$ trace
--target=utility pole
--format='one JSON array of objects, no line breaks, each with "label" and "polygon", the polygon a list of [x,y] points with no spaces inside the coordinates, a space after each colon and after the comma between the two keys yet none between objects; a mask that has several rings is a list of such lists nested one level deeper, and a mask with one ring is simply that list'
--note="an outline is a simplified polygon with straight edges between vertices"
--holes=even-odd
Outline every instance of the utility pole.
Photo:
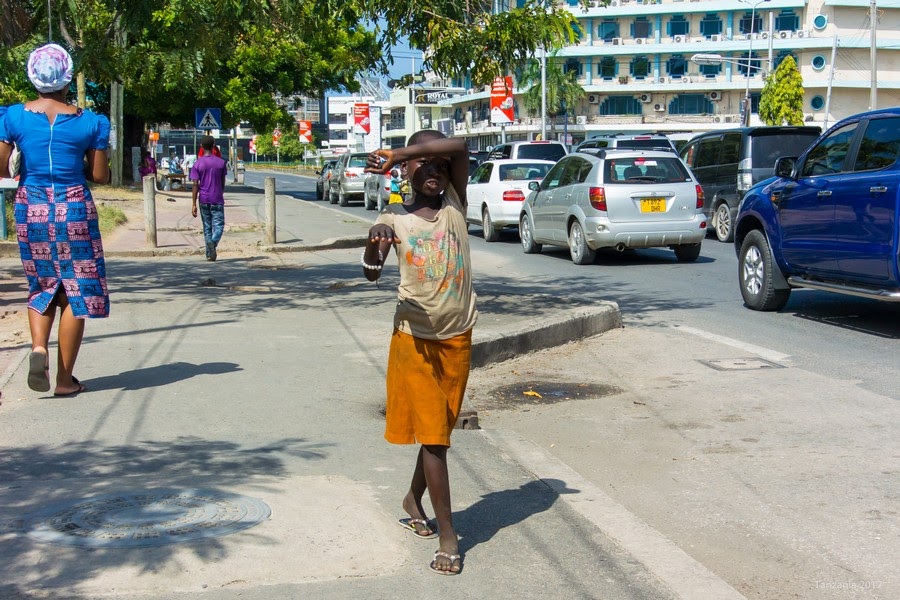
[{"label": "utility pole", "polygon": [[871,61],[870,103],[869,110],[875,110],[877,107],[877,60],[876,37],[877,11],[876,0],[870,0],[869,4],[870,14],[870,63]]}]

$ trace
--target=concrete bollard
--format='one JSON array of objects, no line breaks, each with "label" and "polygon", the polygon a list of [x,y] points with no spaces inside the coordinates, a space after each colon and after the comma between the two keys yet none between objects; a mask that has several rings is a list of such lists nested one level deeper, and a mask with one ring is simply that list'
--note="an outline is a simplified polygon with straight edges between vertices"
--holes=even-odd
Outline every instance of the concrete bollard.
[{"label": "concrete bollard", "polygon": [[264,181],[265,201],[265,241],[267,245],[274,245],[276,242],[276,216],[275,193],[275,177],[266,177]]},{"label": "concrete bollard", "polygon": [[155,175],[147,175],[142,179],[143,191],[146,242],[149,247],[154,248],[158,247],[156,219],[155,193],[156,189],[156,182]]}]

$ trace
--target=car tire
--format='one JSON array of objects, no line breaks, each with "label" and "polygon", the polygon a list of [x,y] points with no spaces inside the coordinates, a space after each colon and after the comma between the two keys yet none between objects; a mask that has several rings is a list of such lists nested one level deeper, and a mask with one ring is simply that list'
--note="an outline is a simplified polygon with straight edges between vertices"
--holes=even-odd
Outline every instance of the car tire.
[{"label": "car tire", "polygon": [[337,196],[334,190],[330,187],[329,190],[329,202],[332,204],[337,204]]},{"label": "car tire", "polygon": [[364,204],[365,210],[375,210],[377,204],[372,200],[368,190],[364,190]]},{"label": "car tire", "polygon": [[692,262],[696,261],[700,254],[701,248],[701,244],[686,244],[673,247],[678,262]]},{"label": "car tire", "polygon": [[323,188],[321,185],[317,185],[316,190],[316,200],[322,200],[324,196],[324,193]]},{"label": "car tire", "polygon": [[528,220],[528,216],[524,214],[520,217],[519,230],[519,234],[520,240],[524,253],[529,254],[536,254],[541,252],[542,245],[535,242],[531,225]]},{"label": "car tire", "polygon": [[345,192],[343,189],[339,187],[338,194],[338,203],[341,207],[345,207],[349,205],[349,201]]},{"label": "car tire", "polygon": [[482,210],[482,217],[483,239],[487,242],[494,242],[498,241],[500,237],[500,233],[494,226],[491,219],[488,208],[485,206]]},{"label": "car tire", "polygon": [[573,263],[580,265],[590,264],[594,262],[596,255],[596,251],[589,248],[582,226],[578,221],[573,221],[570,227],[568,236],[570,253]]},{"label": "car tire", "polygon": [[714,230],[717,238],[720,242],[729,243],[733,241],[734,232],[733,229],[733,221],[731,215],[731,209],[725,201],[718,205],[714,214]]},{"label": "car tire", "polygon": [[773,271],[778,268],[774,261],[768,241],[762,231],[757,229],[748,233],[742,243],[739,255],[739,282],[741,294],[746,306],[753,310],[764,311],[777,311],[785,306],[791,293],[791,289],[775,289]]}]

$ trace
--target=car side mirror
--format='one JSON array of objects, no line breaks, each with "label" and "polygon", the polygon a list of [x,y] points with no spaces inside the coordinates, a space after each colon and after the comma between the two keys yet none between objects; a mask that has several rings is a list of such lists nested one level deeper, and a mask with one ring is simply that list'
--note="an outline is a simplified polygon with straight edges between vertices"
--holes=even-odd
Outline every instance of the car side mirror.
[{"label": "car side mirror", "polygon": [[776,160],[775,165],[775,175],[779,177],[791,178],[796,162],[796,157],[781,157]]},{"label": "car side mirror", "polygon": [[535,192],[540,190],[540,183],[536,181],[530,181],[528,184],[528,189]]}]

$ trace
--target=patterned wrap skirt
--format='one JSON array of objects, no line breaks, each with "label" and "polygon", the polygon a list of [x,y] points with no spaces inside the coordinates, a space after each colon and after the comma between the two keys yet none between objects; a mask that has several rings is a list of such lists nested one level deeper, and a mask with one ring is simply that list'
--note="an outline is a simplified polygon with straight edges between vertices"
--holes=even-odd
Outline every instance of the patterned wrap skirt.
[{"label": "patterned wrap skirt", "polygon": [[88,187],[83,185],[47,187],[24,185],[17,189],[15,204],[15,216],[17,236],[21,259],[29,285],[28,308],[42,314],[46,312],[61,285],[76,318],[101,318],[109,315],[109,298],[106,281],[105,264],[97,211]]}]

